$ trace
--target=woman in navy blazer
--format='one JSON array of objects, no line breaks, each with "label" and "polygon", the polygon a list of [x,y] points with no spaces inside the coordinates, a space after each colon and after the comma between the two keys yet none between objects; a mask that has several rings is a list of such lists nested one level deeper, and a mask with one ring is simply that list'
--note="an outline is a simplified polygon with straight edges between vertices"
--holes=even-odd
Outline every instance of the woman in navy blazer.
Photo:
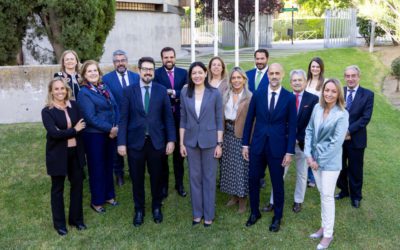
[{"label": "woman in navy blazer", "polygon": [[111,92],[105,84],[103,84],[101,79],[102,75],[97,62],[92,60],[88,60],[82,65],[81,74],[83,77],[82,87],[78,95],[78,103],[87,126],[83,134],[88,165],[89,180],[91,195],[91,208],[98,213],[105,213],[103,205],[107,203],[113,206],[119,205],[115,199],[115,195],[113,179],[113,158],[116,153],[116,138],[118,130],[117,124],[119,119],[119,114],[116,102]]},{"label": "woman in navy blazer", "polygon": [[52,184],[51,189],[51,203],[53,222],[54,227],[59,235],[63,236],[67,234],[64,206],[64,197],[63,199],[65,177],[67,176],[70,183],[70,195],[69,224],[80,230],[86,229],[83,218],[82,201],[83,179],[84,178],[83,169],[85,162],[83,143],[80,136],[80,132],[84,129],[85,123],[81,116],[76,103],[70,100],[72,91],[62,77],[58,77],[49,82],[46,105],[41,112],[44,126],[47,132],[46,139],[46,162],[47,172],[51,177]]},{"label": "woman in navy blazer", "polygon": [[322,95],[320,99],[320,103],[315,106],[306,130],[304,154],[307,158],[307,164],[312,168],[321,199],[321,216],[322,220],[321,227],[318,231],[310,235],[311,238],[322,238],[316,249],[323,249],[328,248],[333,238],[333,231],[335,215],[335,206],[334,193],[336,184],[342,165],[342,147],[349,124],[349,115],[344,106],[344,95],[338,79],[329,79],[323,84],[322,91]]},{"label": "woman in navy blazer", "polygon": [[223,126],[223,115],[222,98],[218,90],[210,86],[207,80],[207,69],[203,63],[199,62],[193,62],[189,69],[189,83],[181,90],[181,109],[180,132],[180,150],[182,157],[188,156],[189,174],[191,190],[191,196],[193,215],[193,220],[192,225],[196,225],[200,223],[202,217],[204,217],[204,226],[207,227],[211,225],[214,219],[215,213],[215,204],[216,182],[217,158],[221,158],[222,152]]}]

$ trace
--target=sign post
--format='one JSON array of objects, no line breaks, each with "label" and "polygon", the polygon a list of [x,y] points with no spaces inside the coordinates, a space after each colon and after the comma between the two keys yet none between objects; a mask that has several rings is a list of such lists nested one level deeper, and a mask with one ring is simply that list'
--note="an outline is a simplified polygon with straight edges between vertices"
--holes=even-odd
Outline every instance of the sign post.
[{"label": "sign post", "polygon": [[292,8],[283,8],[282,10],[283,12],[287,12],[291,11],[292,13],[292,26],[290,34],[291,36],[291,44],[293,45],[294,28],[294,12],[299,10],[297,9],[299,8],[294,8],[294,6],[290,7]]}]

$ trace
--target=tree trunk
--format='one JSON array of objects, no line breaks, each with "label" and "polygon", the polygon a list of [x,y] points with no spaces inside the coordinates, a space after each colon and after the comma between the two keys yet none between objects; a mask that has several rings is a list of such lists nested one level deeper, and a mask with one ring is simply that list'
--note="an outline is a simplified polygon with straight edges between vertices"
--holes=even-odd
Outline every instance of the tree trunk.
[{"label": "tree trunk", "polygon": [[64,50],[64,48],[61,42],[60,43],[61,37],[61,28],[57,21],[57,16],[53,9],[49,9],[48,11],[48,15],[42,14],[40,14],[40,16],[42,23],[45,28],[49,41],[53,48],[56,58],[58,62]]},{"label": "tree trunk", "polygon": [[399,86],[400,88],[399,84],[400,86],[400,79],[397,79],[397,83],[396,92],[399,92],[400,91]]},{"label": "tree trunk", "polygon": [[22,46],[22,42],[19,48],[18,52],[16,56],[16,64],[19,65],[24,65],[24,58]]}]

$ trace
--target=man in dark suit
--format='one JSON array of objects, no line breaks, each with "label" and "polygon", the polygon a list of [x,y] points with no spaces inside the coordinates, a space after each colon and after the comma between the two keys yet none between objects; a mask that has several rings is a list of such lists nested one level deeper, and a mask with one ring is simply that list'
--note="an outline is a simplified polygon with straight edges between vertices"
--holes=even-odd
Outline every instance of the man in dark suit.
[{"label": "man in dark suit", "polygon": [[343,146],[343,160],[342,169],[337,182],[337,187],[342,190],[334,197],[338,200],[350,196],[352,206],[359,209],[362,196],[364,151],[367,145],[367,131],[366,127],[370,120],[373,112],[374,94],[373,92],[360,86],[359,84],[361,71],[358,66],[353,65],[345,68],[344,76],[346,83],[346,87],[344,87],[344,95],[346,99],[346,108],[349,113],[349,128]]},{"label": "man in dark suit", "polygon": [[140,78],[139,84],[134,84],[124,89],[124,93],[121,105],[121,117],[119,125],[118,138],[118,153],[123,156],[128,154],[128,160],[129,170],[132,181],[133,196],[135,208],[135,216],[133,222],[133,226],[140,226],[143,222],[144,217],[145,199],[144,190],[145,168],[146,162],[150,179],[152,199],[152,206],[153,218],[155,223],[161,223],[163,219],[161,208],[162,197],[161,194],[161,173],[163,165],[162,162],[164,156],[172,153],[174,149],[174,144],[176,137],[172,112],[166,88],[154,81],[153,82],[155,65],[154,60],[150,57],[142,57],[138,63]]},{"label": "man in dark suit", "polygon": [[269,81],[267,71],[268,73],[268,64],[269,52],[265,49],[259,49],[254,52],[255,65],[257,67],[246,72],[246,74],[248,78],[248,87],[250,91],[254,93],[257,90],[259,86],[264,85],[268,85]]},{"label": "man in dark suit", "polygon": [[[166,87],[170,100],[172,108],[177,136],[179,137],[180,111],[180,95],[182,87],[187,83],[187,72],[186,70],[175,66],[176,58],[175,50],[170,47],[166,47],[161,50],[161,57],[163,65],[155,71],[155,81]],[[184,197],[187,195],[183,186],[184,166],[184,160],[179,151],[179,147],[176,147],[173,154],[173,164],[175,179],[175,188],[180,196]],[[162,176],[162,190],[163,198],[167,198],[168,194],[169,172],[168,157],[166,156],[164,160],[164,164]]]},{"label": "man in dark suit", "polygon": [[301,211],[306,189],[307,184],[308,166],[306,162],[306,157],[303,152],[304,150],[305,130],[309,122],[314,106],[318,103],[319,99],[318,96],[312,94],[304,90],[307,84],[306,81],[306,73],[302,69],[298,70],[294,70],[290,72],[290,84],[296,99],[297,120],[296,143],[295,149],[296,171],[296,183],[294,197],[294,204],[292,210],[293,212],[297,213]]},{"label": "man in dark suit", "polygon": [[[128,60],[126,52],[121,50],[117,50],[113,52],[113,62],[115,70],[103,76],[102,80],[109,88],[116,100],[119,109],[120,108],[123,90],[123,88],[128,86],[139,82],[139,76],[138,74],[128,70],[127,69]],[[114,160],[114,172],[116,180],[118,186],[122,186],[124,183],[123,175],[124,177],[124,158],[116,153]]]},{"label": "man in dark suit", "polygon": [[[251,100],[245,124],[242,141],[243,149],[243,157],[250,161],[249,168],[249,194],[250,200],[251,214],[245,226],[250,226],[256,223],[261,216],[259,209],[260,179],[265,172],[266,165],[268,165],[271,180],[274,193],[274,215],[269,230],[275,232],[279,231],[280,227],[281,219],[283,215],[284,197],[284,184],[283,180],[284,168],[289,166],[292,160],[292,156],[295,152],[296,130],[297,123],[296,112],[295,96],[280,85],[284,75],[284,70],[280,64],[272,64],[268,71],[268,77],[270,81],[268,85],[262,85],[254,94]],[[253,128],[254,120],[255,122],[251,143],[250,139]]]}]

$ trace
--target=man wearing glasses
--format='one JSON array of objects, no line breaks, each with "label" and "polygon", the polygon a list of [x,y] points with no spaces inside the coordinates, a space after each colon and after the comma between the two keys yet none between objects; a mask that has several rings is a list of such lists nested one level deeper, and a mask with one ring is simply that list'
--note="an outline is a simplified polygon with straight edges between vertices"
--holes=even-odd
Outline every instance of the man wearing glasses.
[{"label": "man wearing glasses", "polygon": [[[123,89],[128,86],[139,82],[139,75],[127,69],[128,60],[126,52],[121,50],[117,50],[113,52],[113,63],[115,70],[103,76],[103,81],[109,88],[116,100],[119,109],[121,104]],[[114,160],[114,173],[116,178],[116,182],[118,186],[122,186],[124,183],[124,160],[122,156],[116,154]]]},{"label": "man wearing glasses", "polygon": [[155,64],[153,58],[149,57],[142,57],[138,63],[140,78],[139,84],[134,84],[124,89],[123,96],[121,103],[119,128],[118,133],[118,152],[121,156],[128,155],[129,170],[132,181],[135,215],[133,221],[133,225],[137,227],[143,224],[145,212],[145,190],[144,186],[145,174],[145,167],[147,164],[147,169],[150,176],[150,180],[152,199],[152,207],[153,219],[155,223],[161,223],[163,219],[161,208],[162,197],[161,190],[161,174],[163,166],[163,160],[165,156],[170,154],[174,151],[176,136],[172,111],[170,102],[166,88],[154,80],[154,74]]}]

